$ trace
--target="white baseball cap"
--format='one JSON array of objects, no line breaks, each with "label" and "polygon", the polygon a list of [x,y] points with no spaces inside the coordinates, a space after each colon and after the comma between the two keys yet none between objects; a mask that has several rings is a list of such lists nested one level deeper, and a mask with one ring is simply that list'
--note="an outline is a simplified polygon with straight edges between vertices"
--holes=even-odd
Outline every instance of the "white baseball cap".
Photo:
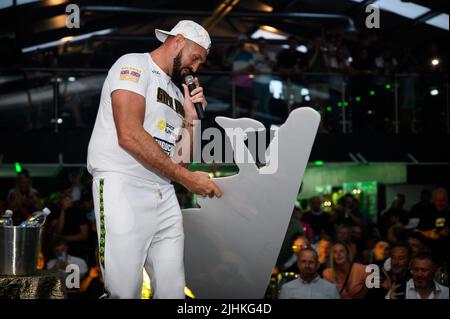
[{"label": "white baseball cap", "polygon": [[158,40],[162,42],[166,40],[168,35],[175,36],[179,34],[183,35],[186,38],[196,43],[205,49],[208,53],[211,46],[211,40],[209,35],[207,31],[200,25],[193,21],[189,20],[181,20],[173,27],[171,31],[166,31],[158,29],[155,29],[155,34]]}]

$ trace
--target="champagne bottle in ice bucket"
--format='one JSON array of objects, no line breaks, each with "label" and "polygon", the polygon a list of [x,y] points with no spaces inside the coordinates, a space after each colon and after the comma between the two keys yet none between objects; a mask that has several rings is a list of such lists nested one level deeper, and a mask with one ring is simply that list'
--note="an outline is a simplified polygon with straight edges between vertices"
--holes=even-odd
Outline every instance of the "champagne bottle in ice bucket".
[{"label": "champagne bottle in ice bucket", "polygon": [[0,218],[0,227],[13,226],[12,215],[13,215],[13,211],[8,209],[4,213]]},{"label": "champagne bottle in ice bucket", "polygon": [[51,212],[46,206],[42,211],[38,211],[32,214],[32,216],[27,220],[23,222],[18,226],[20,227],[41,227],[45,222],[47,217]]}]

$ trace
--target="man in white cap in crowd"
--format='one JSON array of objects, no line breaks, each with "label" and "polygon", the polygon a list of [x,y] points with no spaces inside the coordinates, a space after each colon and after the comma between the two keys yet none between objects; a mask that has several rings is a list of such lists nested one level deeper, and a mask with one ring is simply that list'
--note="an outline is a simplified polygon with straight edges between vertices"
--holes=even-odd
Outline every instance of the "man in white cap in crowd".
[{"label": "man in white cap in crowd", "polygon": [[183,255],[184,251],[184,237],[181,211],[171,181],[178,182],[190,191],[203,196],[221,196],[221,191],[205,172],[190,172],[183,163],[177,163],[174,158],[180,143],[185,143],[191,148],[193,138],[183,138],[179,141],[180,128],[188,130],[191,137],[194,123],[197,119],[194,103],[201,103],[204,108],[207,104],[203,91],[196,78],[196,88],[190,94],[187,86],[183,83],[184,95],[175,84],[187,74],[196,71],[205,60],[211,45],[211,40],[206,30],[195,22],[182,20],[171,31],[155,30],[156,36],[163,44],[150,53],[127,54],[118,59],[109,71],[103,86],[99,108],[88,150],[88,170],[93,176],[93,190],[96,218],[99,237],[99,257],[107,294],[110,298],[140,298],[144,266],[150,276],[154,298],[184,298],[185,281]]}]

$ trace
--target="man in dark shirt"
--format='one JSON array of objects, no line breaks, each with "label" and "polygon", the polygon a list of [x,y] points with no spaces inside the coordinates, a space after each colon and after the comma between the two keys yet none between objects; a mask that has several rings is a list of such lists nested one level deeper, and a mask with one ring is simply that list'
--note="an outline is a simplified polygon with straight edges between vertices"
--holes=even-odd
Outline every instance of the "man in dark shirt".
[{"label": "man in dark shirt", "polygon": [[403,208],[405,204],[406,199],[404,194],[397,194],[394,199],[389,208],[381,212],[378,223],[379,229],[383,236],[387,236],[387,234],[390,228],[400,222],[402,224],[407,226],[410,214],[410,213]]},{"label": "man in dark shirt", "polygon": [[380,277],[381,283],[379,288],[375,288],[369,289],[368,295],[365,297],[368,299],[384,299],[389,292],[391,298],[400,299],[405,299],[406,283],[410,278],[410,274],[408,268],[411,257],[411,249],[405,244],[400,243],[393,246],[390,253],[390,269],[386,269],[382,268],[380,271]]},{"label": "man in dark shirt", "polygon": [[420,220],[418,227],[417,226],[418,231],[431,240],[431,246],[432,254],[438,263],[448,262],[449,234],[449,227],[448,223],[449,217],[449,210],[448,193],[445,188],[438,188],[434,191],[433,198],[433,208],[428,214],[423,216]]},{"label": "man in dark shirt", "polygon": [[421,191],[421,197],[420,202],[417,203],[412,206],[410,210],[409,218],[419,218],[419,219],[429,214],[429,212],[433,209],[433,205],[431,202],[431,193],[429,190],[425,189]]},{"label": "man in dark shirt", "polygon": [[[431,209],[427,213],[422,215],[419,222],[418,229],[423,231],[436,230],[435,233],[436,237],[444,236],[443,230],[448,229],[448,216],[449,212],[448,195],[447,190],[443,188],[439,188],[434,191],[433,198],[433,205]],[[434,239],[435,236],[431,235],[430,234],[429,238]]]},{"label": "man in dark shirt", "polygon": [[291,36],[288,38],[289,48],[280,51],[277,56],[276,70],[288,76],[294,82],[298,84],[300,82],[301,76],[297,73],[304,72],[307,65],[307,55],[297,50],[300,44],[299,40],[295,36]]},{"label": "man in dark shirt", "polygon": [[68,194],[64,194],[60,201],[58,217],[54,219],[53,224],[55,231],[55,235],[63,238],[67,243],[70,254],[86,259],[88,252],[88,241],[89,223],[86,217],[86,212],[80,202],[73,202]]},{"label": "man in dark shirt", "polygon": [[338,200],[338,205],[335,206],[332,218],[331,220],[333,224],[338,225],[343,225],[352,226],[357,225],[362,226],[362,216],[359,211],[358,207],[359,203],[354,197],[354,196],[349,193],[347,193]]},{"label": "man in dark shirt", "polygon": [[322,203],[320,197],[316,196],[312,198],[310,203],[311,209],[303,214],[301,221],[306,223],[310,225],[313,230],[314,234],[313,241],[314,243],[318,241],[322,235],[332,235],[332,226],[330,220],[331,216],[329,214],[322,211]]}]

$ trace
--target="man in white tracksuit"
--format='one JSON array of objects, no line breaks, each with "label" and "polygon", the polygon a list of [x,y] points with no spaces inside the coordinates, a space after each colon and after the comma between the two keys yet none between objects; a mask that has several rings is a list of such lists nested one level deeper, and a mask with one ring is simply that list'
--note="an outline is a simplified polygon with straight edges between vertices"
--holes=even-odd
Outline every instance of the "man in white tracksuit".
[{"label": "man in white tracksuit", "polygon": [[[88,151],[88,170],[93,176],[93,193],[99,241],[99,259],[105,282],[106,290],[110,298],[140,298],[142,285],[142,271],[144,267],[150,276],[155,298],[184,298],[185,283],[183,257],[184,249],[184,237],[181,211],[171,181],[176,181],[192,192],[204,196],[221,196],[221,191],[205,172],[190,172],[183,163],[176,163],[173,157],[176,148],[183,142],[191,148],[193,126],[197,118],[194,103],[200,102],[205,109],[207,103],[196,78],[196,88],[190,94],[187,86],[183,84],[184,96],[174,83],[190,72],[195,72],[205,60],[211,44],[207,31],[193,21],[181,20],[170,32],[156,29],[156,36],[163,44],[151,53],[127,54],[118,59],[109,71],[102,90],[100,104]],[[191,139],[183,137],[179,142],[180,128],[188,129]]]}]

